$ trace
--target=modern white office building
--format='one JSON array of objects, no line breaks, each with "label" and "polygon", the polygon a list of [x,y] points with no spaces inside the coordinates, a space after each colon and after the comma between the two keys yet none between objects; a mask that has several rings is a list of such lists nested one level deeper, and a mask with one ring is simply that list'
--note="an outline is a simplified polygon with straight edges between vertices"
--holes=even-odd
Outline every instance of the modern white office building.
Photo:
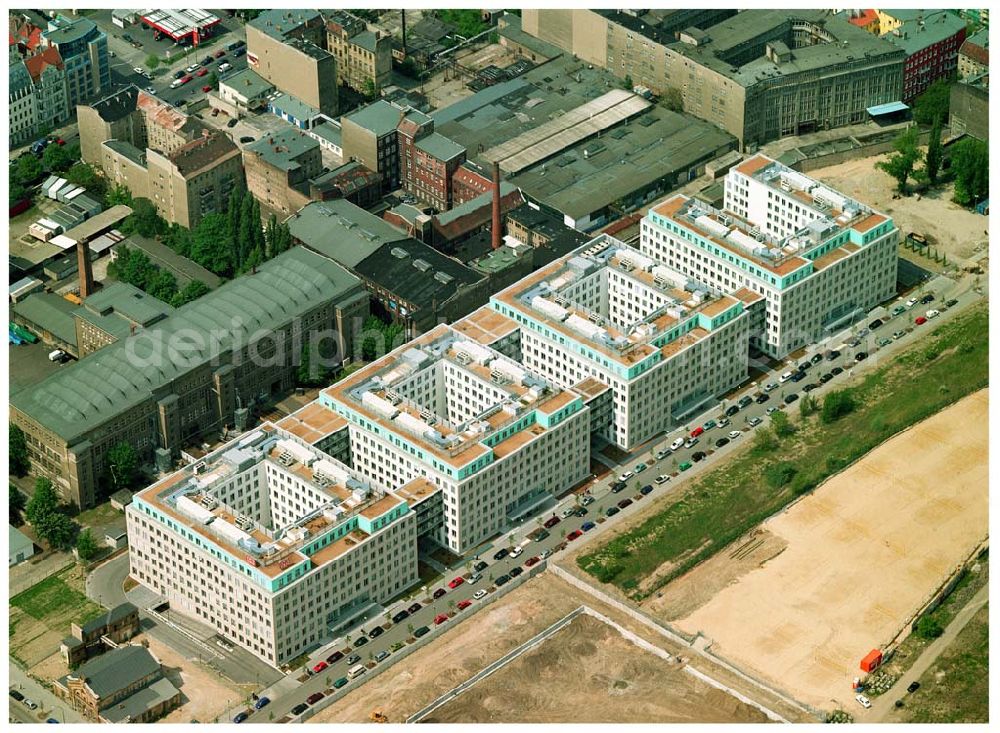
[{"label": "modern white office building", "polygon": [[[268,423],[138,493],[126,509],[132,577],[169,601],[171,608],[195,618],[274,665],[280,665],[329,638],[332,631],[357,617],[375,603],[384,603],[417,582],[417,518],[406,500],[376,487],[348,467],[312,445],[345,428],[335,415],[311,405],[311,414],[282,420],[290,430]],[[420,490],[412,490],[410,502],[419,503]]]},{"label": "modern white office building", "polygon": [[896,292],[898,230],[891,218],[765,156],[756,154],[731,170],[725,180],[723,211],[680,194],[649,210],[641,225],[640,250],[677,270],[725,293],[742,287],[765,297],[764,318],[752,329],[751,343],[769,356],[780,357],[819,340],[859,318]]},{"label": "modern white office building", "polygon": [[601,235],[561,260],[554,262],[492,297],[490,307],[512,321],[519,330],[520,357],[524,366],[561,385],[573,385],[588,378],[609,388],[611,405],[603,421],[595,420],[595,434],[626,451],[673,427],[746,379],[748,368],[749,310],[762,296],[745,289],[712,287],[696,276],[681,273],[607,235]]},{"label": "modern white office building", "polygon": [[450,326],[441,325],[323,391],[317,400],[349,422],[351,466],[376,487],[390,489],[420,482],[440,492],[442,520],[429,530],[434,540],[460,554],[489,539],[553,494],[570,488],[590,476],[590,418],[584,395],[538,375],[508,356]]}]

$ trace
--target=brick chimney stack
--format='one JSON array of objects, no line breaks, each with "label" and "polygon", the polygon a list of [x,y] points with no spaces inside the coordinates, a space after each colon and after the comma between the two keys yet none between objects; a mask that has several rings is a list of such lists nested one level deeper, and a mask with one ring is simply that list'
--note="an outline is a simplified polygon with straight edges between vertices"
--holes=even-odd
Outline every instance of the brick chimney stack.
[{"label": "brick chimney stack", "polygon": [[87,241],[78,241],[76,246],[78,261],[79,291],[79,295],[81,299],[85,299],[94,292],[94,285],[91,262],[89,254],[89,245]]},{"label": "brick chimney stack", "polygon": [[493,192],[492,215],[492,248],[495,250],[500,248],[502,244],[501,205],[500,178],[500,165],[496,160],[493,164]]}]

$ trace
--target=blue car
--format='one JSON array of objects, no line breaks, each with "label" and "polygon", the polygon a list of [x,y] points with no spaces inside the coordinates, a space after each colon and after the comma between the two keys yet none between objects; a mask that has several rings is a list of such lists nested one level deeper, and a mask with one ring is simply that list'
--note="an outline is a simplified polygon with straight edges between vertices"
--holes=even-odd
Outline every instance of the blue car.
[{"label": "blue car", "polygon": [[249,717],[247,711],[240,711],[233,719],[233,723],[239,724],[246,720]]},{"label": "blue car", "polygon": [[256,710],[260,710],[266,706],[270,703],[270,699],[266,696],[262,696],[255,702],[254,707]]},{"label": "blue car", "polygon": [[47,724],[59,724],[59,722],[57,719],[49,717],[46,721]]},{"label": "blue car", "polygon": [[589,531],[596,526],[594,522],[590,521],[581,524],[581,530],[585,532]]}]

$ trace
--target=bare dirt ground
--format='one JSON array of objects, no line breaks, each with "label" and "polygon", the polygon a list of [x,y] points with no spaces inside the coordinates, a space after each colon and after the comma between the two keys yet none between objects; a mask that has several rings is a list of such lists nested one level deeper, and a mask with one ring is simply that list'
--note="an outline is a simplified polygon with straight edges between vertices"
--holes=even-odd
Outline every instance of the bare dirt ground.
[{"label": "bare dirt ground", "polygon": [[[829,708],[831,701],[850,706],[850,681],[859,673],[858,662],[867,652],[888,642],[988,533],[987,390],[981,390],[896,437],[761,527],[788,543],[785,550],[758,569],[750,570],[676,625],[688,634],[701,632],[713,641],[712,650],[744,669],[755,670],[807,704]],[[695,587],[719,570],[719,564],[705,563],[678,581]],[[656,615],[672,609],[670,595],[649,604],[646,610]]]},{"label": "bare dirt ground", "polygon": [[825,183],[840,191],[892,216],[902,233],[916,232],[928,236],[936,247],[950,258],[970,259],[977,251],[977,247],[986,247],[989,218],[970,212],[952,202],[953,184],[918,198],[914,195],[893,200],[895,181],[882,171],[875,168],[875,163],[888,156],[874,156],[809,171],[808,175]]},{"label": "bare dirt ground", "polygon": [[580,722],[648,723],[729,723],[768,722],[763,713],[685,672],[681,666],[667,661],[625,639],[617,630],[594,617],[583,615],[540,645],[474,686],[421,721],[429,723],[557,723]]},{"label": "bare dirt ground", "polygon": [[707,603],[721,591],[747,573],[762,566],[787,548],[787,541],[767,530],[758,527],[726,551],[718,553],[696,569],[668,584],[657,596],[648,598],[640,605],[657,617],[672,621],[686,616]]},{"label": "bare dirt ground", "polygon": [[182,705],[157,722],[165,723],[214,722],[219,715],[236,704],[246,693],[225,678],[189,660],[153,637],[146,634],[140,634],[130,643],[137,644],[148,642],[149,651],[162,663],[167,678],[182,692]]},{"label": "bare dirt ground", "polygon": [[[543,573],[452,628],[435,640],[307,721],[322,723],[367,721],[372,710],[381,710],[392,723],[399,723],[500,657],[522,644],[581,605],[588,605],[649,642],[674,655],[691,656],[686,648],[671,648],[665,640],[621,613],[598,602],[592,597],[550,573]],[[740,682],[725,671],[705,664],[697,657],[695,667],[722,683],[735,687],[791,720],[808,720],[798,711],[785,709],[764,693],[739,687]],[[714,720],[719,708],[735,710],[716,698],[705,696],[700,712],[690,700],[686,709],[683,700],[660,699],[657,703],[661,712],[673,706],[693,720]],[[618,719],[625,701],[611,696],[608,704],[613,712],[592,709],[593,720]],[[568,667],[578,671],[589,668],[587,661],[575,661]],[[528,678],[530,684],[517,688],[523,696],[528,694],[536,682]],[[629,645],[631,655],[639,652],[635,646]],[[739,702],[734,698],[729,698],[733,705]],[[512,716],[505,722],[516,722]]]}]

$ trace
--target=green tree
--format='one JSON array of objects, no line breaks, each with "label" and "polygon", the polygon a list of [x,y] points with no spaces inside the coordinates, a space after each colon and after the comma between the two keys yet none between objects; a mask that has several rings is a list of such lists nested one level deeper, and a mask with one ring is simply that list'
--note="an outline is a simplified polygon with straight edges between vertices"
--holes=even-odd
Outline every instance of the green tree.
[{"label": "green tree", "polygon": [[236,247],[235,266],[238,271],[242,271],[253,246],[253,196],[245,195],[242,200],[240,208],[239,221],[236,240]]},{"label": "green tree", "polygon": [[13,206],[28,197],[28,190],[19,182],[15,180],[9,180],[9,206]]},{"label": "green tree", "polygon": [[946,120],[949,114],[951,85],[949,80],[940,79],[929,86],[925,92],[916,98],[913,107],[913,118],[918,124],[927,126]]},{"label": "green tree", "polygon": [[62,172],[68,170],[75,162],[64,145],[50,144],[46,148],[43,154],[42,161],[44,168],[50,172]]},{"label": "green tree", "polygon": [[26,186],[33,184],[43,175],[43,169],[42,162],[32,155],[25,155],[17,159],[14,169],[14,179],[19,183]]},{"label": "green tree", "polygon": [[779,438],[783,438],[794,434],[794,428],[791,424],[787,414],[781,410],[777,410],[771,414],[771,422],[775,435]]},{"label": "green tree", "polygon": [[166,303],[171,303],[178,293],[176,278],[172,273],[154,266],[154,270],[147,279],[146,284],[145,291],[152,296]]},{"label": "green tree", "polygon": [[829,393],[825,396],[821,413],[821,418],[824,423],[829,423],[839,419],[844,416],[851,413],[855,408],[856,404],[851,390],[847,389],[843,390],[836,390]]},{"label": "green tree", "polygon": [[69,549],[72,545],[79,526],[69,517],[61,512],[56,511],[41,518],[35,528],[38,535],[45,540],[54,548],[64,550]]},{"label": "green tree", "polygon": [[778,442],[773,430],[769,428],[759,428],[754,436],[753,448],[756,452],[761,453],[769,452],[777,447]]},{"label": "green tree", "polygon": [[199,223],[192,237],[191,258],[217,275],[231,277],[234,272],[234,244],[229,235],[228,223],[224,215],[216,213],[205,215]]},{"label": "green tree", "polygon": [[21,477],[25,476],[30,468],[30,462],[25,435],[19,427],[13,424],[9,424],[9,470],[14,476]]},{"label": "green tree", "polygon": [[51,481],[43,476],[36,479],[33,495],[26,505],[25,510],[25,517],[31,525],[37,526],[41,520],[49,515],[57,512],[60,502],[59,497]]},{"label": "green tree", "polygon": [[159,57],[154,54],[149,54],[145,60],[145,64],[150,71],[154,70],[160,65],[160,61]]},{"label": "green tree", "polygon": [[795,465],[787,460],[767,467],[764,472],[764,476],[766,480],[771,487],[776,489],[786,485],[794,478],[798,471]]},{"label": "green tree", "polygon": [[106,179],[100,174],[96,168],[82,161],[76,163],[67,171],[65,176],[69,182],[85,188],[91,193],[98,197],[102,198],[106,196],[108,187]]},{"label": "green tree", "polygon": [[940,637],[943,633],[943,629],[937,620],[925,615],[918,620],[915,631],[918,637],[929,640]]},{"label": "green tree", "polygon": [[676,112],[683,112],[683,98],[681,90],[675,87],[667,87],[662,96],[660,102],[663,106],[669,110]]},{"label": "green tree", "polygon": [[22,512],[24,511],[26,500],[24,496],[14,484],[9,484],[9,497],[8,501],[9,515],[9,523],[13,526],[20,526],[23,522]]},{"label": "green tree", "polygon": [[622,87],[627,90],[631,91],[634,87],[633,80],[630,75],[626,75],[622,81]]},{"label": "green tree", "polygon": [[127,235],[135,233],[148,238],[152,238],[165,233],[168,229],[167,224],[159,215],[154,204],[148,198],[140,197],[134,199],[132,205],[133,212],[122,223],[120,230]]},{"label": "green tree", "polygon": [[941,119],[936,119],[931,130],[925,162],[926,173],[930,184],[933,185],[937,183],[937,179],[942,159],[942,148],[941,143],[942,127],[943,123]]},{"label": "green tree", "polygon": [[375,99],[377,95],[377,92],[375,84],[371,78],[365,80],[361,93],[366,101],[371,101]]},{"label": "green tree", "polygon": [[175,307],[180,307],[195,300],[211,290],[202,281],[194,280],[185,285],[171,300],[171,304]]},{"label": "green tree", "polygon": [[918,146],[918,127],[910,126],[894,141],[893,146],[896,152],[889,156],[886,160],[876,163],[876,167],[882,170],[895,179],[900,193],[905,193],[907,181],[913,173],[914,168],[920,157]]},{"label": "green tree", "polygon": [[987,143],[974,138],[967,138],[955,144],[952,155],[952,167],[955,177],[955,189],[954,200],[962,206],[973,206],[984,199],[989,195],[989,149]]},{"label": "green tree", "polygon": [[76,548],[80,559],[86,562],[92,559],[98,555],[100,551],[100,547],[94,537],[90,529],[86,528],[78,535],[76,543]]},{"label": "green tree", "polygon": [[108,190],[105,196],[105,203],[108,208],[117,205],[121,205],[132,206],[133,202],[133,198],[128,188],[121,184],[117,184]]},{"label": "green tree", "polygon": [[105,465],[111,480],[114,491],[133,486],[137,478],[138,456],[134,447],[127,442],[121,441],[110,448],[106,455]]},{"label": "green tree", "polygon": [[226,208],[226,222],[230,241],[234,242],[238,241],[241,207],[245,190],[238,187],[234,187],[230,194]]},{"label": "green tree", "polygon": [[807,394],[802,397],[799,406],[800,416],[804,418],[808,417],[816,412],[819,408],[816,398],[811,395]]}]

